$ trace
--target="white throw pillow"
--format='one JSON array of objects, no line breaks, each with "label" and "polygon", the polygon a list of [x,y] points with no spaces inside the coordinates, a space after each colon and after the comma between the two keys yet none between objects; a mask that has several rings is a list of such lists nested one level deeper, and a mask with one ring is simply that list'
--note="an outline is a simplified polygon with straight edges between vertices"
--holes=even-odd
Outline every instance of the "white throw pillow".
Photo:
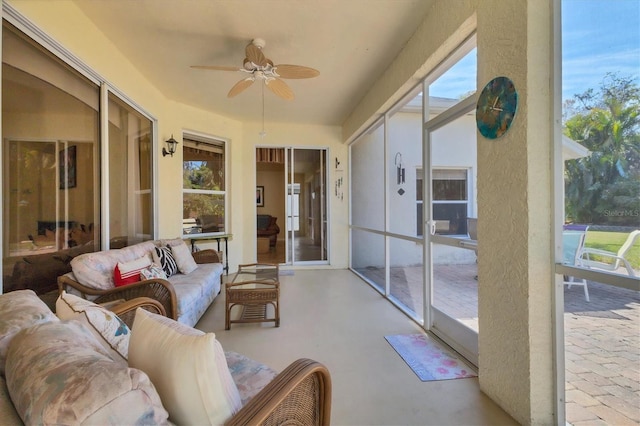
[{"label": "white throw pillow", "polygon": [[56,302],[56,314],[60,320],[78,320],[86,325],[101,344],[109,353],[114,361],[118,361],[126,363],[128,355],[128,351],[130,331],[128,327],[117,315],[105,308],[92,302],[74,295],[66,293],[64,290]]},{"label": "white throw pillow", "polygon": [[213,333],[204,333],[168,318],[137,308],[129,349],[129,366],[141,370],[146,373],[154,384],[169,415],[170,421],[176,424],[223,424],[241,408],[240,395],[228,369],[223,349]]},{"label": "white throw pillow", "polygon": [[183,242],[177,244],[170,247],[174,258],[181,273],[187,274],[197,269],[197,264],[194,259],[188,246]]}]

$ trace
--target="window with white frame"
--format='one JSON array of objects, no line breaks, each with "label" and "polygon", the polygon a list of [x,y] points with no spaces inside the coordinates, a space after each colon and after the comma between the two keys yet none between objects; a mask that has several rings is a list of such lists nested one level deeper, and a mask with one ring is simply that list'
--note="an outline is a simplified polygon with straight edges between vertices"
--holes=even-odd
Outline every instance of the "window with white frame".
[{"label": "window with white frame", "polygon": [[227,210],[226,193],[226,142],[216,139],[190,135],[183,135],[183,234],[206,233],[225,233],[226,225]]},{"label": "window with white frame", "polygon": [[435,230],[436,234],[449,235],[462,235],[467,234],[467,218],[469,206],[469,202],[468,173],[466,169],[433,169],[432,176],[433,218],[435,222]]}]

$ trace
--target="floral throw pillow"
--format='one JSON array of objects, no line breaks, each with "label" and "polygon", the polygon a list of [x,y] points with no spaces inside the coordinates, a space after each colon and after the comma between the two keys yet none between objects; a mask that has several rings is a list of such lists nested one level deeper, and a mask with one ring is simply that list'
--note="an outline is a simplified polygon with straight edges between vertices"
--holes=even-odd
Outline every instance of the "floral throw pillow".
[{"label": "floral throw pillow", "polygon": [[85,324],[110,355],[112,359],[116,361],[127,362],[130,333],[128,326],[115,314],[107,309],[90,301],[68,293],[63,291],[56,302],[56,313],[59,319],[64,320],[77,320]]},{"label": "floral throw pillow", "polygon": [[155,279],[167,279],[167,276],[162,267],[155,264],[153,264],[148,267],[144,269],[140,270],[140,279],[144,280]]},{"label": "floral throw pillow", "polygon": [[174,258],[170,247],[155,247],[153,254],[154,263],[161,266],[165,273],[167,277],[170,277],[178,272],[178,268],[177,264]]}]

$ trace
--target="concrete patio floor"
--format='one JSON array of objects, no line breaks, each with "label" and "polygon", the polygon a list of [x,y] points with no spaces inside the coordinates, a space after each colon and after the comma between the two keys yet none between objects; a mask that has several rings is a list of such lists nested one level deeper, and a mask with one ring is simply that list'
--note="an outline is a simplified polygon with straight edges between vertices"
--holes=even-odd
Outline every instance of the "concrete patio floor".
[{"label": "concrete patio floor", "polygon": [[[589,281],[590,303],[585,300],[583,288],[579,286],[565,287],[565,313],[564,317],[566,381],[566,422],[576,426],[599,425],[640,425],[640,292]],[[474,330],[478,330],[476,264],[464,265],[439,265],[434,268],[434,298],[436,306]],[[422,313],[422,267],[390,268],[391,284],[390,290],[392,297],[412,311]],[[384,270],[369,267],[357,271],[382,288],[384,284]]]}]

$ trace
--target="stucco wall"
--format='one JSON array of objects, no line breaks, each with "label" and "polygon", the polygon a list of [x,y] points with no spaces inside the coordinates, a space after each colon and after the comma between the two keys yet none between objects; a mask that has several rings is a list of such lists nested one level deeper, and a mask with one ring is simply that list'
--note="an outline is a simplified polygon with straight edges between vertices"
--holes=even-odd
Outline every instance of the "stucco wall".
[{"label": "stucco wall", "polygon": [[[518,112],[511,130],[501,139],[480,141],[478,153],[479,181],[479,212],[478,233],[483,245],[491,247],[491,252],[481,250],[479,254],[479,317],[481,333],[479,342],[481,388],[521,422],[529,424],[550,424],[553,420],[553,386],[551,244],[551,211],[550,156],[553,101],[551,92],[552,72],[550,64],[552,40],[551,1],[508,2],[494,0],[485,2],[478,12],[478,77],[481,86],[497,75],[505,75],[511,78],[519,92]],[[509,33],[503,32],[508,21]]]}]

